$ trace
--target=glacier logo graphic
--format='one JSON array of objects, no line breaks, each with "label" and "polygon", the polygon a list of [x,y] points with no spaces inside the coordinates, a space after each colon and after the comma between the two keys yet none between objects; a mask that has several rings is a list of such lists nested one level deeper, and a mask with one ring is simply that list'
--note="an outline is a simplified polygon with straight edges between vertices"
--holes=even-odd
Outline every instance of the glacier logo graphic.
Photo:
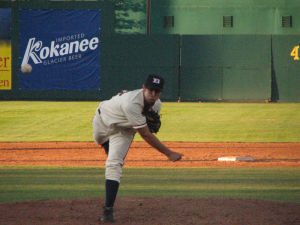
[{"label": "glacier logo graphic", "polygon": [[[69,42],[59,43],[60,39],[56,39],[56,41],[51,41],[49,46],[43,46],[43,41],[36,41],[36,37],[31,37],[28,41],[24,56],[21,65],[29,64],[28,63],[30,59],[36,64],[40,64],[42,63],[45,65],[62,62],[74,60],[76,58],[81,58],[81,54],[89,50],[93,51],[97,49],[99,45],[99,37],[92,37],[90,40],[88,39],[77,40]],[[72,54],[77,54],[75,56]],[[69,56],[73,55],[73,57]]]}]

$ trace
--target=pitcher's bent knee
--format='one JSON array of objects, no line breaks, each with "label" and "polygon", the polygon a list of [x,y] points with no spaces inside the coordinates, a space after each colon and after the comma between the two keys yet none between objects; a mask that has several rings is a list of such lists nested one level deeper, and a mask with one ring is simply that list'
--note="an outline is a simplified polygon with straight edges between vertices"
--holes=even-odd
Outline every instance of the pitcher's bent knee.
[{"label": "pitcher's bent knee", "polygon": [[107,164],[106,167],[105,177],[106,179],[118,181],[120,184],[120,180],[122,175],[122,165],[119,163],[109,163],[111,164]]}]

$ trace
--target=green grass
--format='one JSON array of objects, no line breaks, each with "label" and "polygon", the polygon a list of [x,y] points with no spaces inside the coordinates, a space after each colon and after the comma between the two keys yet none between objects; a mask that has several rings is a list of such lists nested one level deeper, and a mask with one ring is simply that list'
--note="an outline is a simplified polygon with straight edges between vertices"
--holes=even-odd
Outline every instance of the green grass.
[{"label": "green grass", "polygon": [[[160,168],[124,168],[120,189],[118,196],[139,196],[143,197],[162,196],[180,196],[202,198],[251,198],[300,203],[300,168],[191,168],[170,168],[166,169]],[[0,202],[13,202],[43,199],[78,198],[104,196],[104,168],[94,167],[52,167],[22,166],[0,166]]]},{"label": "green grass", "polygon": [[[272,104],[257,104],[251,103],[247,104],[229,103],[163,103],[162,108],[162,127],[158,135],[161,140],[166,141],[218,142],[300,142],[300,103]],[[0,101],[0,142],[31,141],[93,141],[91,123],[95,110],[99,103],[97,102],[39,102],[17,101]],[[142,141],[139,135],[136,135],[135,141]]]},{"label": "green grass", "polygon": [[35,102],[19,101],[17,102],[0,102],[0,134],[1,132],[0,140],[1,142],[10,141],[16,142],[21,141],[92,141],[92,130],[91,126],[94,113],[98,104],[97,102]]},{"label": "green grass", "polygon": [[210,142],[300,142],[300,104],[255,104],[211,103],[199,104],[201,103],[182,103],[178,105],[175,103],[167,103],[162,110],[163,118],[163,123],[162,132],[158,134],[164,139],[172,141],[180,140],[185,141]]},{"label": "green grass", "polygon": [[[192,103],[163,103],[162,114],[162,128],[157,137],[164,141],[222,142],[300,142],[300,103],[278,104]],[[180,168],[174,169],[152,168],[124,168],[121,187],[118,196],[181,196],[203,198],[252,198],[296,202],[300,203],[300,168]],[[92,119],[99,102],[54,102],[0,101],[0,142],[39,141],[92,141]],[[0,166],[0,202],[11,202],[44,199],[75,198],[104,196],[104,168],[82,167],[49,167],[27,166]],[[135,141],[143,140],[137,135]]]}]

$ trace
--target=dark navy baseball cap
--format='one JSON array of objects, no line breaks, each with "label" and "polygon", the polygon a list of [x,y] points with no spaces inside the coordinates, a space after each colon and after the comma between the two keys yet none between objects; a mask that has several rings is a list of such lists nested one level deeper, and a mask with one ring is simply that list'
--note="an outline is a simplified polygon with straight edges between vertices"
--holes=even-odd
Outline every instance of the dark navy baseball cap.
[{"label": "dark navy baseball cap", "polygon": [[144,84],[146,88],[151,90],[162,91],[164,84],[164,79],[158,75],[154,74],[149,74],[147,78],[145,84]]}]

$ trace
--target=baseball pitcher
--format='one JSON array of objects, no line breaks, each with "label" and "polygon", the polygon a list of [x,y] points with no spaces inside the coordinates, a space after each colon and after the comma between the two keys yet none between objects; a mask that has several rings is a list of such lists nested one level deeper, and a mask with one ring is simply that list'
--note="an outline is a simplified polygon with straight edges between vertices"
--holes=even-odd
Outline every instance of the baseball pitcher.
[{"label": "baseball pitcher", "polygon": [[170,160],[174,162],[181,159],[182,154],[172,151],[161,142],[153,133],[158,132],[161,123],[159,114],[161,109],[161,102],[159,98],[163,89],[164,83],[164,79],[157,75],[149,75],[146,80],[141,89],[130,91],[123,91],[110,99],[105,101],[101,102],[96,111],[93,121],[93,133],[95,142],[103,146],[107,155],[105,177],[106,202],[103,208],[103,216],[101,220],[105,222],[114,222],[114,204],[119,187],[122,171],[122,167],[129,148],[136,132],[138,132],[146,142],[163,154]]}]

